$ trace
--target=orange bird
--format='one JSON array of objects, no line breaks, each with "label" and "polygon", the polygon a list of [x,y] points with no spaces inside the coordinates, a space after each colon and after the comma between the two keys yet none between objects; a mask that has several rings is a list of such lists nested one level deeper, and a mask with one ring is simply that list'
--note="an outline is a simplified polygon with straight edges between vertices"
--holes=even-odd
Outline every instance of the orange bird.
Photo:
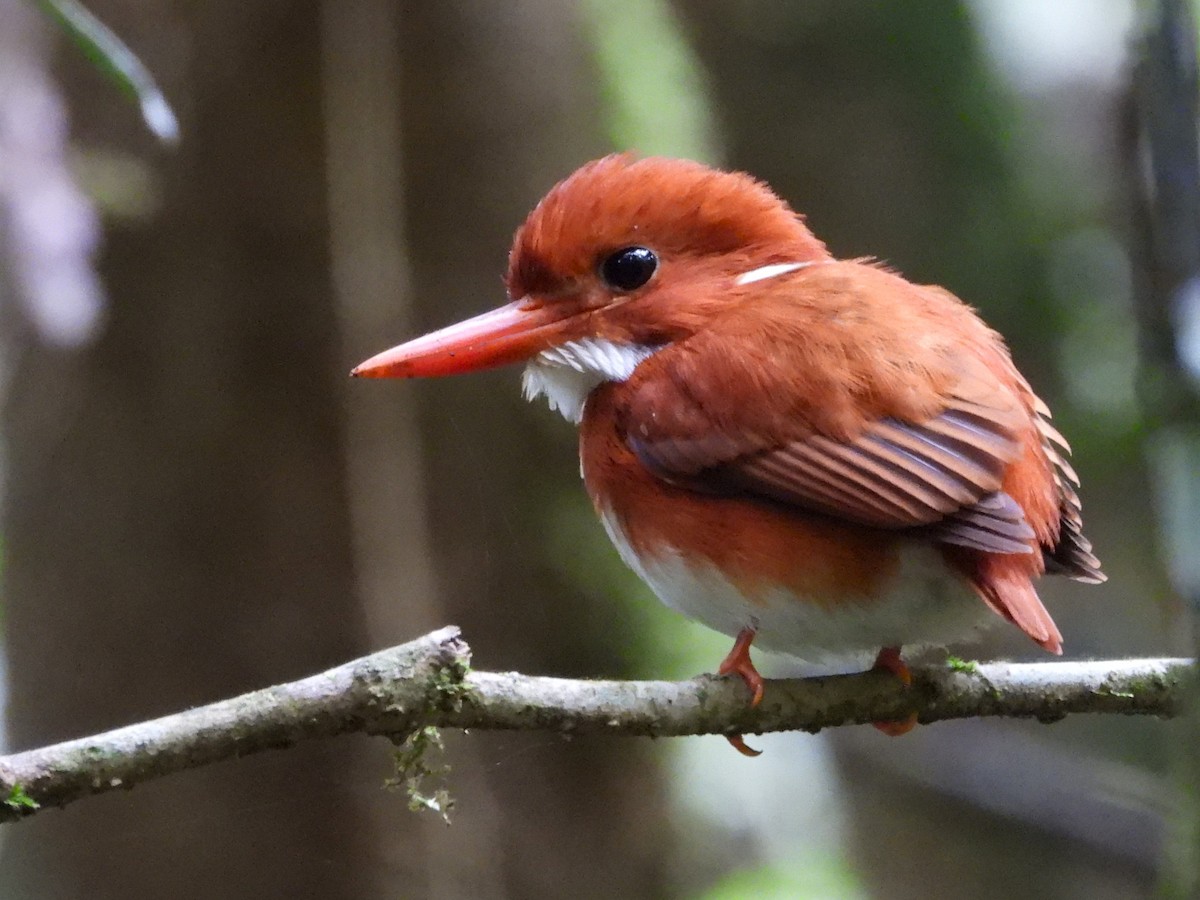
[{"label": "orange bird", "polygon": [[[940,287],[916,285],[873,261],[835,259],[784,201],[746,174],[718,171],[690,161],[614,155],[589,163],[552,188],[515,234],[506,280],[509,304],[385,351],[355,368],[354,376],[434,377],[525,362],[524,389],[581,426],[581,471],[593,504],[620,555],[665,604],[733,638],[736,644],[718,671],[742,677],[757,704],[764,684],[749,656],[750,644],[812,660],[878,651],[876,663],[908,681],[900,646],[945,644],[1003,617],[1051,653],[1061,653],[1061,634],[1036,593],[1035,581],[1047,571],[1094,584],[1105,578],[1082,530],[1076,476],[1066,460],[1068,445],[1049,421],[1050,413],[1015,367],[1001,338],[959,299]],[[906,722],[878,724],[896,734],[912,727]]]}]

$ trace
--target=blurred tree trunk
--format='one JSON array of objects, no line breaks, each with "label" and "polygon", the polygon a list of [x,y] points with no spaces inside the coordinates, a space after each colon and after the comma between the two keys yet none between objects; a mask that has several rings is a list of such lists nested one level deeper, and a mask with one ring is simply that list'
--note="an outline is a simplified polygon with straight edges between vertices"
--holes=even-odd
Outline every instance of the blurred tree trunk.
[{"label": "blurred tree trunk", "polygon": [[[115,2],[95,4],[163,76],[184,117],[185,140],[175,156],[161,162],[161,210],[152,221],[109,228],[102,270],[111,298],[110,323],[99,343],[75,357],[31,347],[19,364],[4,425],[10,464],[4,523],[6,550],[5,630],[12,678],[8,717],[11,743],[22,748],[121,724],[307,673],[365,651],[370,643],[355,594],[341,439],[342,365],[328,283],[316,3],[219,3],[167,10]],[[353,744],[344,741],[198,772],[84,804],[6,833],[0,892],[13,897],[379,897],[372,867],[372,833],[364,813],[388,770],[379,750],[363,790]],[[108,145],[136,145],[143,135],[126,101],[95,72],[74,61],[69,66],[93,102],[76,104],[85,138]]]},{"label": "blurred tree trunk", "polygon": [[[513,230],[548,186],[585,160],[602,152],[594,84],[574,5],[548,0],[494,4],[459,1],[405,4],[402,25],[404,157],[414,300],[419,331],[452,321],[503,302],[502,275]],[[574,430],[547,411],[522,402],[514,370],[442,382],[361,386],[365,391],[416,392],[425,440],[432,536],[445,606],[470,639],[480,667],[570,675],[620,675],[622,653],[631,643],[614,597],[592,607],[545,558],[551,509],[563,492],[580,490]],[[662,895],[670,835],[654,748],[645,742],[589,740],[575,744],[543,735],[473,735],[466,739],[486,765],[487,781],[504,816],[498,838],[508,896],[643,897]],[[463,797],[462,821],[470,816],[468,797]],[[453,845],[458,824],[445,837]]]}]

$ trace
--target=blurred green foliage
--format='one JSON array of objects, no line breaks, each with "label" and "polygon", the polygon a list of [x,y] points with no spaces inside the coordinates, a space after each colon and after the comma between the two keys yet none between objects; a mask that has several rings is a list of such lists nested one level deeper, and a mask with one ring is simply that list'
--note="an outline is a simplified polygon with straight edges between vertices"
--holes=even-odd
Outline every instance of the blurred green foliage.
[{"label": "blurred green foliage", "polygon": [[607,130],[614,148],[633,150],[645,155],[665,155],[689,158],[712,164],[720,164],[721,152],[703,69],[665,0],[584,0],[581,8],[598,69]]},{"label": "blurred green foliage", "polygon": [[738,871],[725,878],[701,895],[700,900],[744,900],[749,897],[758,900],[795,900],[800,897],[809,900],[865,900],[869,895],[852,870],[837,856],[819,856],[811,854],[786,866],[766,866]]}]

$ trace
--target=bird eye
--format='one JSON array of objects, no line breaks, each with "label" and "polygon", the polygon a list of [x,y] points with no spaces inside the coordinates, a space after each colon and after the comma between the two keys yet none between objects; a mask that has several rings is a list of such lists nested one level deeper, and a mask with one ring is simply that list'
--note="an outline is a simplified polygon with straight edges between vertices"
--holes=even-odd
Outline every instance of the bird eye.
[{"label": "bird eye", "polygon": [[619,291],[632,291],[646,284],[657,270],[658,262],[656,254],[646,247],[634,246],[618,250],[608,256],[601,262],[599,270],[602,278],[607,285]]}]

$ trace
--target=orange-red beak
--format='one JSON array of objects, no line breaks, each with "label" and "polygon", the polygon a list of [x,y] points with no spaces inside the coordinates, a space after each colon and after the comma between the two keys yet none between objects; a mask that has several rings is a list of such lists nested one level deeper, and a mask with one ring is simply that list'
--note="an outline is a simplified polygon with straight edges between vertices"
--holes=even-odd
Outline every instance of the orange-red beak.
[{"label": "orange-red beak", "polygon": [[527,360],[564,339],[565,325],[579,310],[564,303],[543,304],[525,298],[412,340],[373,356],[352,370],[351,376],[379,378],[396,377],[430,377],[471,372]]}]

